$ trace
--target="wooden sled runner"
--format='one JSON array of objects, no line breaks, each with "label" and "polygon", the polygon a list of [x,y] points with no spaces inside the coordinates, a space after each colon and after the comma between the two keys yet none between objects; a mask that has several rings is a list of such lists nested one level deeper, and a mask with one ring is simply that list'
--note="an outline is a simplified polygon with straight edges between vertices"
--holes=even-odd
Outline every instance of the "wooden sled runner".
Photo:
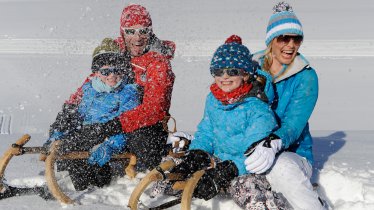
[{"label": "wooden sled runner", "polygon": [[[137,210],[142,203],[140,199],[141,196],[148,186],[155,182],[167,179],[175,182],[172,188],[175,190],[183,190],[181,198],[176,199],[160,205],[155,207],[147,207],[147,209],[152,210],[156,210],[165,209],[180,203],[181,205],[181,210],[190,210],[194,190],[198,182],[205,172],[204,170],[196,171],[191,177],[184,181],[177,181],[182,179],[182,175],[174,173],[165,173],[165,171],[169,171],[176,166],[173,160],[170,160],[162,163],[146,175],[138,184],[133,191],[131,195],[128,203],[128,207],[132,210]],[[166,116],[163,122],[164,130],[169,133],[173,133],[177,131],[176,124],[176,120],[170,116]],[[184,155],[184,153],[174,153],[170,152],[169,155],[173,157],[178,158]],[[167,123],[172,118],[173,129],[169,131]]]},{"label": "wooden sled runner", "polygon": [[[164,172],[169,170],[173,168],[176,164],[171,160],[160,164],[159,166],[154,169],[143,178],[133,191],[131,195],[129,200],[128,207],[132,210],[137,210],[139,205],[143,203],[140,200],[140,198],[143,193],[148,186],[154,182],[164,180],[166,179],[171,180],[180,180],[181,174],[165,173]],[[198,182],[205,172],[203,169],[194,173],[190,178],[185,181],[176,181],[174,185],[173,184],[173,189],[178,190],[183,190],[181,198],[174,200],[156,207],[148,207],[149,210],[164,209],[175,205],[181,202],[181,210],[190,210],[194,190]]]},{"label": "wooden sled runner", "polygon": [[[48,151],[43,147],[24,147],[25,144],[30,140],[31,136],[26,134],[16,141],[4,154],[0,160],[0,192],[4,190],[5,187],[3,182],[5,170],[8,164],[12,157],[27,154],[41,154],[41,160],[45,160],[45,175],[47,183],[48,188],[53,196],[59,201],[64,204],[72,204],[75,202],[62,191],[57,182],[55,174],[55,164],[56,160],[73,159],[89,159],[89,152],[71,152],[66,154],[60,155],[57,153],[60,141],[56,141],[52,143],[50,150]],[[136,174],[135,168],[136,162],[136,158],[134,154],[128,153],[114,155],[111,160],[118,160],[129,159],[128,165],[125,169],[125,173],[131,178],[134,178]]]}]

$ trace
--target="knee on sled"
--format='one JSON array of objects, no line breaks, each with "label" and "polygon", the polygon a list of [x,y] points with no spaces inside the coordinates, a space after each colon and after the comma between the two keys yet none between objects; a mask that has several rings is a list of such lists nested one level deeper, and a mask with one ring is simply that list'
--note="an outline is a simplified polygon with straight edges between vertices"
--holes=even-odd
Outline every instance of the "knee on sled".
[{"label": "knee on sled", "polygon": [[221,190],[225,191],[228,187],[231,180],[238,176],[238,170],[234,163],[234,162],[228,160],[220,162],[219,163],[216,159],[206,152],[202,150],[190,150],[181,159],[181,163],[171,170],[170,173],[177,173],[182,174],[182,177],[186,179],[192,176],[192,174],[200,170],[204,170],[205,172],[198,182],[194,190],[193,196],[200,199],[208,200],[212,198],[218,194]]}]

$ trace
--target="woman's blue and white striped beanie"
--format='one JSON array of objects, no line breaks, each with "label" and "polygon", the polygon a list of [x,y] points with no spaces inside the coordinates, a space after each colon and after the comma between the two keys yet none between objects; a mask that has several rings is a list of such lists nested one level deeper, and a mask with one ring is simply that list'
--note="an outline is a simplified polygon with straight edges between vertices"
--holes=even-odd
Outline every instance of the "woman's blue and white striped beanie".
[{"label": "woman's blue and white striped beanie", "polygon": [[288,34],[294,34],[303,36],[303,32],[301,23],[300,22],[293,11],[292,7],[287,3],[285,2],[281,2],[279,3],[273,7],[273,14],[270,18],[267,29],[265,42],[267,46],[270,44],[273,39],[281,35]]}]

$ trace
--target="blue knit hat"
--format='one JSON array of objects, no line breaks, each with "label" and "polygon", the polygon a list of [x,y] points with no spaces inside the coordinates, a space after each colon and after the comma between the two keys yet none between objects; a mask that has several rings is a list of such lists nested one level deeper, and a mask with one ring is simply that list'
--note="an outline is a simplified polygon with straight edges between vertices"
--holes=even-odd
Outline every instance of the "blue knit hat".
[{"label": "blue knit hat", "polygon": [[232,35],[227,39],[223,45],[219,46],[215,52],[211,61],[210,68],[212,74],[215,69],[234,68],[242,69],[249,73],[253,73],[253,68],[251,59],[251,55],[249,49],[243,45],[242,46],[242,41],[240,37],[236,35]]},{"label": "blue knit hat", "polygon": [[293,11],[292,7],[287,3],[285,2],[281,2],[279,3],[273,7],[273,14],[270,18],[267,29],[265,42],[267,46],[270,44],[273,39],[281,35],[288,34],[294,34],[303,36],[303,32],[301,23],[300,22]]}]

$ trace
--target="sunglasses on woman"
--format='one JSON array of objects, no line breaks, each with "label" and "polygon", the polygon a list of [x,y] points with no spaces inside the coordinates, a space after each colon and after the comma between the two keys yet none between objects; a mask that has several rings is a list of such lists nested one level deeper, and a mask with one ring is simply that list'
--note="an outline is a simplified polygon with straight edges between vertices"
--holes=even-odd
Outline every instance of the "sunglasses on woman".
[{"label": "sunglasses on woman", "polygon": [[212,71],[212,76],[217,76],[219,77],[224,75],[225,73],[230,76],[241,76],[245,73],[244,72],[242,69],[232,68],[227,68],[223,69],[216,69]]},{"label": "sunglasses on woman", "polygon": [[301,44],[303,40],[303,36],[299,35],[281,35],[277,37],[277,42],[280,43],[288,44],[291,40],[292,39],[295,45],[299,45]]},{"label": "sunglasses on woman", "polygon": [[119,75],[123,73],[123,70],[119,68],[113,67],[109,67],[105,68],[101,68],[98,70],[101,74],[102,75],[104,76],[108,76],[112,73],[116,75]]},{"label": "sunglasses on woman", "polygon": [[124,28],[124,31],[126,35],[135,35],[136,31],[137,33],[138,31],[139,35],[146,35],[150,33],[151,31],[151,27],[147,27],[145,28],[132,29],[130,28]]}]

